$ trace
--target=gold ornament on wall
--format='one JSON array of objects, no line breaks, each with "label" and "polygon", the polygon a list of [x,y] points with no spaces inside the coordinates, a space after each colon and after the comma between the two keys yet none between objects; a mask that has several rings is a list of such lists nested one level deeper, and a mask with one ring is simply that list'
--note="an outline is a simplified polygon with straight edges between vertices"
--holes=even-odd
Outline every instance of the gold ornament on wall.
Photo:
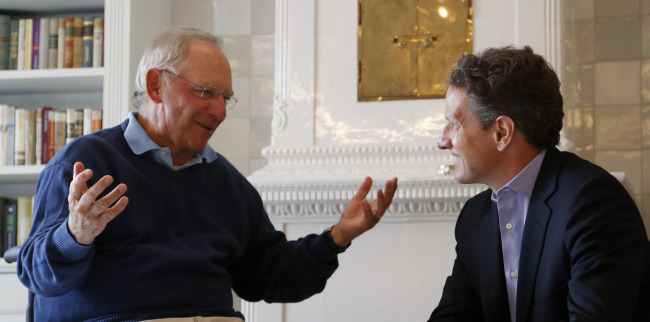
[{"label": "gold ornament on wall", "polygon": [[472,0],[358,0],[358,101],[372,101],[429,98],[440,98],[446,95],[446,75],[462,53],[472,53],[473,32],[472,9]]}]

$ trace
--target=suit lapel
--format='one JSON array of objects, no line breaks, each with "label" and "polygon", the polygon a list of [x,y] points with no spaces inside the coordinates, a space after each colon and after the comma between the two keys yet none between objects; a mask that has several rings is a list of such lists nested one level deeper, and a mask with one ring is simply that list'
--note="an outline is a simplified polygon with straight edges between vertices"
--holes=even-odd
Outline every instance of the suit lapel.
[{"label": "suit lapel", "polygon": [[548,223],[553,211],[547,206],[546,201],[557,189],[556,185],[559,168],[563,159],[556,148],[548,149],[536,181],[529,206],[522,241],[519,266],[519,276],[517,292],[517,321],[526,321],[531,309],[531,302],[540,260],[547,231]]},{"label": "suit lapel", "polygon": [[481,271],[480,278],[480,289],[483,308],[485,315],[487,321],[496,321],[509,320],[509,312],[503,265],[503,259],[497,209],[496,205],[490,201],[491,205],[491,209],[485,214],[481,220],[478,231],[479,237],[476,239],[481,243],[478,245],[479,255],[479,263]]}]

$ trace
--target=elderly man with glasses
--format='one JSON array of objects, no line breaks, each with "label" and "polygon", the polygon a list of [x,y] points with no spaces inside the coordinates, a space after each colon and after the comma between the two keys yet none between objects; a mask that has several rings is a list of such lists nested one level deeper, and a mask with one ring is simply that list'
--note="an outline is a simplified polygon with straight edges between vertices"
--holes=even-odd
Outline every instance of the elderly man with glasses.
[{"label": "elderly man with glasses", "polygon": [[391,202],[397,186],[397,179],[389,180],[371,204],[365,200],[373,181],[367,177],[343,212],[338,223],[321,234],[312,234],[295,241],[288,241],[283,233],[274,229],[254,188],[227,160],[208,145],[208,141],[226,117],[227,109],[237,102],[232,90],[230,66],[215,36],[193,28],[173,28],[154,38],[146,48],[138,69],[133,102],[137,109],[120,125],[78,138],[63,149],[49,162],[39,178],[35,199],[33,228],[19,255],[18,276],[36,296],[34,301],[35,321],[134,321],[175,318],[181,321],[242,321],[243,315],[233,309],[231,289],[248,301],[289,302],[300,301],[322,291],[338,265],[337,255],[345,250],[354,238],[375,226]]}]

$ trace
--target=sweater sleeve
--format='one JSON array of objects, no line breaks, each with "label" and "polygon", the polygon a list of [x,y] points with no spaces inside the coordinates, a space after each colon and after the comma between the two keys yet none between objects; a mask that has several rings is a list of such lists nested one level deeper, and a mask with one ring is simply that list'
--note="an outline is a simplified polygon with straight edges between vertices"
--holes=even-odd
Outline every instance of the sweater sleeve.
[{"label": "sweater sleeve", "polygon": [[72,166],[59,160],[51,161],[41,174],[38,181],[34,202],[33,224],[30,235],[21,247],[18,259],[17,273],[20,280],[28,289],[41,296],[55,296],[66,293],[84,282],[94,253],[94,247],[81,245],[76,242],[69,232],[67,226],[68,210],[67,197],[72,176]]},{"label": "sweater sleeve", "polygon": [[311,234],[297,240],[287,241],[285,233],[276,231],[264,209],[261,198],[254,190],[249,197],[249,223],[250,231],[247,244],[243,255],[229,267],[234,291],[242,298],[249,301],[284,302],[298,302],[322,291],[325,287],[327,279],[334,273],[338,266],[337,252],[329,247],[322,235]]}]

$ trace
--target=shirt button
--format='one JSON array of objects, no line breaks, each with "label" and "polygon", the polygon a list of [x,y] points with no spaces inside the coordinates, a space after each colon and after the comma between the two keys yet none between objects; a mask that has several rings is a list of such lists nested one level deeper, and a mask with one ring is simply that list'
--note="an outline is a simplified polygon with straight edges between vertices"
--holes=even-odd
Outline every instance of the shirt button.
[{"label": "shirt button", "polygon": [[163,157],[167,156],[166,155],[166,154],[164,151],[159,154]]},{"label": "shirt button", "polygon": [[513,272],[515,271],[511,272],[510,273],[510,277],[513,278],[517,278],[517,272]]},{"label": "shirt button", "polygon": [[513,228],[513,225],[511,223],[507,223],[505,226],[507,230],[508,229],[509,230]]}]

